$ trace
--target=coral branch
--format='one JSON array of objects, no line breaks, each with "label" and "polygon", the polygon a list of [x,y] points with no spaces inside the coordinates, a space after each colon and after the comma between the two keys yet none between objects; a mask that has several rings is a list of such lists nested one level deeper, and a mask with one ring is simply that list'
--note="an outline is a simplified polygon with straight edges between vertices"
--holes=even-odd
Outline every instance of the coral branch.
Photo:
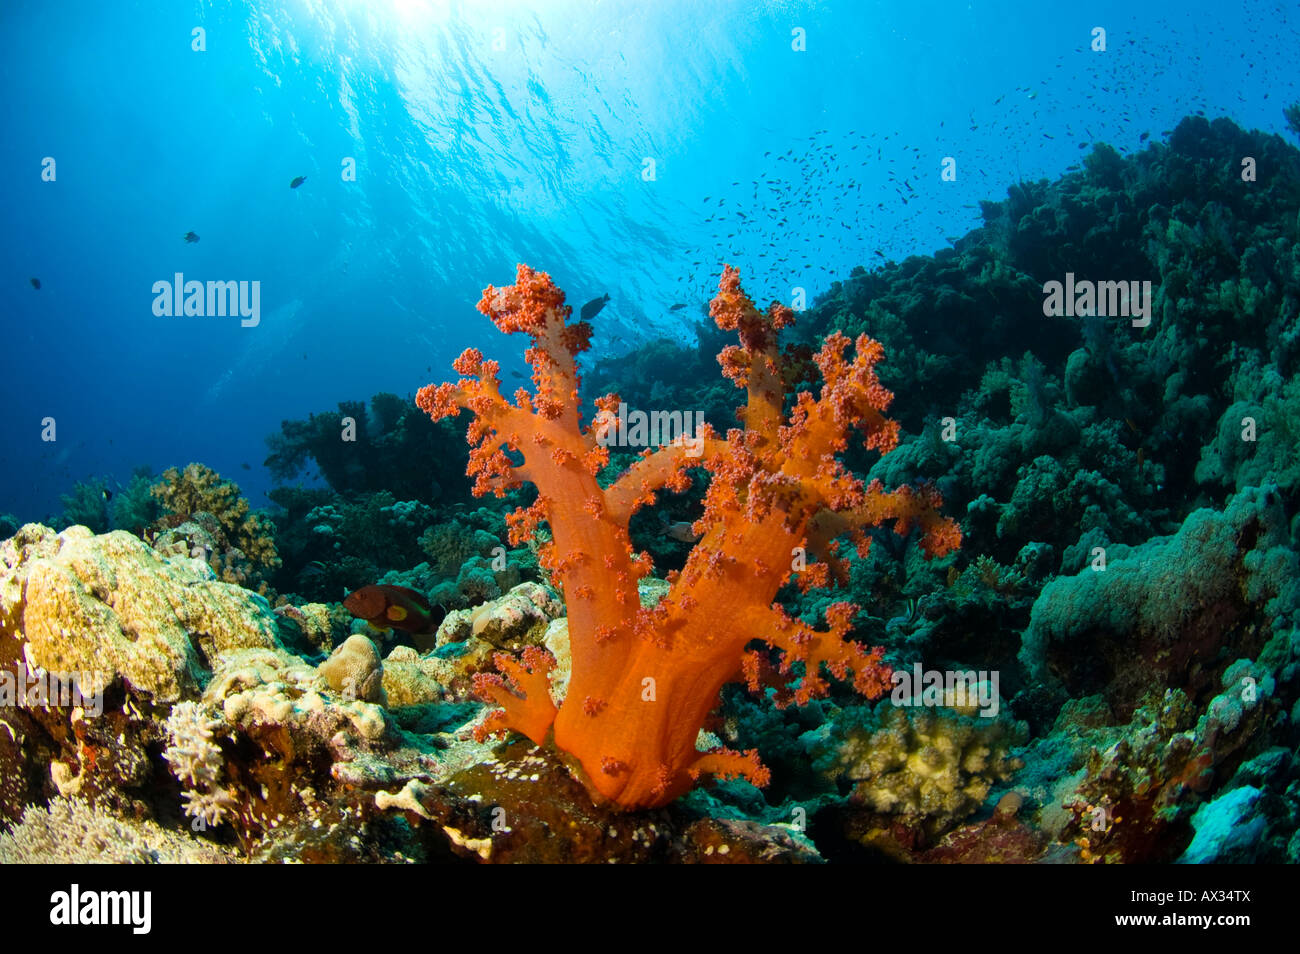
[{"label": "coral branch", "polygon": [[765,788],[771,781],[771,771],[760,763],[757,750],[748,750],[742,753],[719,747],[700,756],[691,766],[688,771],[692,778],[697,780],[704,775],[709,775],[719,779],[732,778],[743,778],[759,788]]},{"label": "coral branch", "polygon": [[690,479],[686,472],[690,467],[699,465],[699,456],[691,457],[685,446],[679,443],[663,447],[642,457],[618,478],[616,482],[606,489],[606,506],[610,519],[624,524],[638,509],[655,504],[657,490],[666,489],[679,493],[689,489]]},{"label": "coral branch", "polygon": [[507,653],[496,653],[493,658],[498,670],[506,676],[480,673],[474,677],[474,687],[477,694],[486,701],[493,702],[502,707],[483,723],[479,732],[480,737],[510,729],[520,732],[537,744],[543,744],[557,714],[557,710],[549,695],[549,673],[554,667],[554,659],[543,650],[531,646],[524,650],[520,661]]}]

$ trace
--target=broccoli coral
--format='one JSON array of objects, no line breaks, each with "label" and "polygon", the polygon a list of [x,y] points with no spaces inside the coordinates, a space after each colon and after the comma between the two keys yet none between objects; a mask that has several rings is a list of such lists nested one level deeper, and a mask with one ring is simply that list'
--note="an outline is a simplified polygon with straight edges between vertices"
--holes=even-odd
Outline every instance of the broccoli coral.
[{"label": "broccoli coral", "polygon": [[[577,355],[589,348],[591,325],[566,323],[571,311],[548,275],[520,264],[514,286],[486,288],[478,307],[503,332],[529,334],[535,393],[519,388],[512,404],[500,391],[499,364],[468,348],[453,364],[462,380],[420,389],[416,403],[436,421],[471,410],[469,468],[476,494],[501,495],[527,481],[537,486],[538,499],[509,517],[511,545],[527,541],[545,520],[553,533],[538,559],[565,593],[572,672],[566,697],[558,709],[547,690],[553,659],[539,647],[495,657],[501,675],[480,674],[475,683],[481,695],[501,706],[484,725],[486,731],[514,730],[566,753],[592,796],[629,810],[664,805],[689,789],[702,775],[741,776],[761,785],[769,776],[754,752],[697,751],[696,740],[725,683],[744,680],[754,691],[782,676],[798,682],[777,692],[777,705],[805,702],[828,691],[821,666],[868,698],[879,697],[890,684],[881,651],[846,640],[857,607],[838,602],[827,609],[828,630],[819,631],[788,615],[773,600],[792,575],[801,587],[823,586],[847,576],[836,539],[845,535],[866,553],[866,528],[892,521],[899,535],[919,527],[924,552],[941,556],[961,543],[957,524],[935,512],[941,500],[932,488],[866,486],[839,462],[851,426],[861,430],[868,448],[888,453],[897,444],[898,426],[882,415],[893,398],[874,373],[884,349],[866,336],[858,337],[850,359],[845,335],[829,334],[815,359],[823,380],[820,396],[800,392],[787,421],[782,419],[786,386],[776,332],[794,321],[792,310],[775,302],[761,313],[741,289],[738,270],[726,265],[710,313],[721,330],[738,332],[740,342],[718,355],[725,376],[748,392],[739,416],[744,426],[720,437],[706,424],[690,443],[681,439],[649,451],[608,487],[596,480],[609,458],[604,437],[617,421],[618,396],[609,394],[594,402],[601,413],[584,427],[580,418]],[[691,530],[699,539],[666,596],[653,607],[641,607],[636,583],[652,571],[648,554],[633,554],[627,522],[662,490],[684,491],[692,466],[711,473],[703,513]],[[756,639],[782,652],[779,667],[746,646]]]}]

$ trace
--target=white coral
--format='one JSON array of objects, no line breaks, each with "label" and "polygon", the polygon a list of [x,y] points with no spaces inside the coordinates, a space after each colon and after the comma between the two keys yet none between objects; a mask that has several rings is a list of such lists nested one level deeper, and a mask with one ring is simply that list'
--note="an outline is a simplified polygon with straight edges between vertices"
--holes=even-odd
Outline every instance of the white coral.
[{"label": "white coral", "polygon": [[215,827],[230,813],[236,809],[237,803],[230,793],[224,789],[218,787],[208,791],[188,791],[183,794],[184,805],[183,809],[186,816],[200,820],[207,826]]},{"label": "white coral", "polygon": [[166,724],[171,744],[164,753],[164,758],[171,764],[173,773],[181,782],[197,787],[209,787],[216,783],[222,764],[220,748],[212,741],[212,732],[221,722],[209,718],[198,703],[184,702],[174,706]]},{"label": "white coral", "polygon": [[189,789],[183,793],[185,816],[201,821],[205,826],[215,826],[237,809],[237,802],[232,793],[218,784],[223,764],[220,747],[213,741],[213,732],[221,723],[219,719],[210,717],[202,705],[192,702],[183,702],[174,706],[166,723],[170,744],[164,754],[178,780]]},{"label": "white coral", "polygon": [[35,804],[27,808],[20,822],[8,834],[0,830],[0,864],[56,864],[67,865],[144,863],[195,864],[232,863],[240,860],[231,849],[216,846],[182,832],[164,829],[154,821],[123,818],[78,799],[54,797],[46,808]]}]

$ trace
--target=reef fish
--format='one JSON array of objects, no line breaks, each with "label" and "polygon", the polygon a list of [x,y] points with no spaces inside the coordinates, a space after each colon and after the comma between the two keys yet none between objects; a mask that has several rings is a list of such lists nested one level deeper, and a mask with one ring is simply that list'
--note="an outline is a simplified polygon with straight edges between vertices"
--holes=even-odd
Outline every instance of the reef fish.
[{"label": "reef fish", "polygon": [[41,281],[37,278],[33,277],[29,280],[32,286],[35,290],[40,290],[41,286]]},{"label": "reef fish", "polygon": [[432,606],[423,594],[410,588],[387,584],[378,584],[363,587],[348,595],[342,604],[355,617],[364,620],[377,629],[400,629],[413,634],[425,634],[433,632],[440,623],[443,614]]},{"label": "reef fish", "polygon": [[701,539],[702,535],[694,533],[692,529],[693,524],[689,521],[670,522],[660,514],[661,531],[663,535],[683,543],[694,543]]},{"label": "reef fish", "polygon": [[291,189],[296,189],[306,181],[307,176],[297,176],[291,181],[290,186]]},{"label": "reef fish", "polygon": [[580,311],[580,318],[584,321],[588,321],[596,316],[610,300],[610,295],[607,293],[601,297],[593,299],[584,304]]},{"label": "reef fish", "polygon": [[197,243],[200,239],[198,234],[192,231],[188,231],[183,238],[186,243]]}]

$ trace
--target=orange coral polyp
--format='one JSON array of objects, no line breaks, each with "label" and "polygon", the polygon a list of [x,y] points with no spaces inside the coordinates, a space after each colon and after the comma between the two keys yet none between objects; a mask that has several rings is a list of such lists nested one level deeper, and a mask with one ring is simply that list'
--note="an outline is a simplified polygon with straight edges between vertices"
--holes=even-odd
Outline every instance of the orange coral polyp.
[{"label": "orange coral polyp", "polygon": [[[539,649],[495,657],[502,676],[482,675],[474,682],[481,697],[502,707],[482,723],[485,733],[511,729],[568,753],[592,797],[629,810],[664,805],[684,793],[705,775],[746,778],[760,786],[770,778],[755,752],[698,751],[699,735],[726,682],[778,688],[777,705],[806,702],[828,691],[823,669],[873,699],[890,685],[882,653],[847,639],[857,608],[837,603],[826,612],[828,629],[820,632],[789,616],[773,601],[796,564],[816,587],[847,577],[835,540],[845,535],[864,553],[866,528],[891,522],[900,534],[917,528],[927,556],[939,556],[961,545],[958,525],[936,513],[941,501],[933,490],[885,492],[877,481],[866,487],[835,458],[855,427],[869,446],[886,453],[898,443],[898,426],[882,416],[893,397],[874,375],[884,348],[864,335],[852,344],[841,334],[829,335],[815,358],[824,378],[820,395],[800,394],[788,421],[781,415],[785,391],[776,333],[795,319],[792,310],[775,302],[760,313],[741,288],[738,270],[726,265],[709,312],[722,330],[736,330],[740,341],[718,356],[725,375],[749,393],[738,415],[744,425],[721,438],[705,427],[702,456],[690,456],[683,442],[648,451],[614,483],[602,488],[595,476],[608,460],[596,421],[582,427],[576,356],[590,346],[591,326],[566,324],[571,311],[548,275],[520,264],[514,286],[486,288],[477,307],[505,333],[528,333],[535,394],[516,393],[513,406],[499,393],[498,364],[470,348],[454,363],[460,382],[420,388],[416,403],[436,420],[469,409],[475,416],[468,433],[474,494],[498,493],[527,481],[538,488],[538,501],[507,518],[511,545],[526,543],[545,520],[553,540],[539,549],[539,562],[552,571],[566,595],[571,671],[566,698],[557,708],[548,694],[552,660]],[[684,490],[692,467],[707,468],[712,478],[693,532],[701,534],[681,573],[669,573],[670,592],[653,609],[640,606],[636,582],[651,571],[649,556],[632,552],[627,522],[662,489]],[[758,638],[781,653],[779,668],[745,647]],[[619,398],[608,394],[594,403],[606,415],[617,414]],[[514,465],[501,446],[523,451],[524,463]],[[795,686],[788,685],[797,663],[803,671]]]}]

